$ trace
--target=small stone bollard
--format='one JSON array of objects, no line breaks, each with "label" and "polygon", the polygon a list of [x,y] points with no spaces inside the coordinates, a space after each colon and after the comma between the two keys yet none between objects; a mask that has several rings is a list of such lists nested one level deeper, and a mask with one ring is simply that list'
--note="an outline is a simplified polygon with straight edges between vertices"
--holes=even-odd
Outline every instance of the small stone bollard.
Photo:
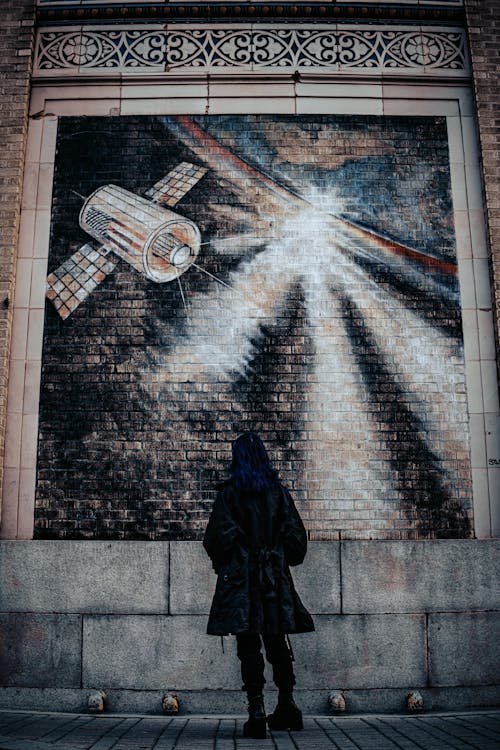
[{"label": "small stone bollard", "polygon": [[331,711],[335,713],[340,713],[346,711],[346,702],[344,693],[340,690],[331,691],[328,697],[328,704]]},{"label": "small stone bollard", "polygon": [[407,692],[405,697],[406,701],[406,706],[407,710],[413,712],[418,711],[422,711],[424,707],[424,703],[423,698],[420,692],[416,690]]},{"label": "small stone bollard", "polygon": [[177,695],[173,693],[165,693],[162,699],[162,709],[164,713],[169,714],[177,714],[179,711],[179,700]]},{"label": "small stone bollard", "polygon": [[96,690],[88,696],[87,702],[88,710],[92,712],[100,712],[104,710],[104,704],[106,697],[106,693],[102,690]]}]

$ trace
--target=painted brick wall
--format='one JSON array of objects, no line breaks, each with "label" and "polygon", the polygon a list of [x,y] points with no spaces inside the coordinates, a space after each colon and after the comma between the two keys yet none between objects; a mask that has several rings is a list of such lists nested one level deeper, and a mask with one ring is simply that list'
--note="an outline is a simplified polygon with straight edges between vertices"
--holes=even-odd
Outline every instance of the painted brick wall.
[{"label": "painted brick wall", "polygon": [[[15,251],[18,234],[25,145],[26,139],[31,67],[34,41],[34,0],[3,0],[0,15],[0,142],[2,146],[0,150],[0,455],[3,455],[11,328],[12,320],[12,303],[15,275]],[[4,462],[0,461],[0,486]]]},{"label": "painted brick wall", "polygon": [[[231,439],[249,428],[262,434],[285,482],[294,494],[312,539],[458,537],[470,534],[470,482],[459,298],[457,287],[446,128],[444,118],[289,116],[211,116],[195,118],[170,117],[63,118],[59,124],[49,264],[51,273],[92,237],[78,226],[83,200],[103,185],[114,184],[126,189],[131,211],[142,211],[136,197],[184,159],[209,170],[173,210],[200,226],[202,245],[195,264],[176,282],[157,284],[122,259],[109,277],[63,321],[50,303],[46,310],[40,417],[36,533],[39,538],[197,539],[202,535],[217,483],[229,462]],[[112,236],[140,231],[120,207],[122,225]],[[110,205],[104,202],[93,207],[103,222]],[[363,234],[362,225],[378,236]]]},{"label": "painted brick wall", "polygon": [[498,73],[500,41],[500,0],[465,0],[465,4],[473,72],[473,80],[476,103],[484,175],[486,216],[488,222],[493,275],[493,284],[496,312],[497,347],[500,339],[500,90]]}]

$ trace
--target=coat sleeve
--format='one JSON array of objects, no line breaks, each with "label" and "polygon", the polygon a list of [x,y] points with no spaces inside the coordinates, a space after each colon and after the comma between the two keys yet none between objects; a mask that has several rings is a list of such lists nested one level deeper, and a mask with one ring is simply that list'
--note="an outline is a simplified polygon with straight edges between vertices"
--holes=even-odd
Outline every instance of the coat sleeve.
[{"label": "coat sleeve", "polygon": [[307,550],[307,535],[304,525],[291,496],[287,489],[283,487],[283,512],[282,539],[285,556],[287,563],[292,566],[301,564],[305,557]]},{"label": "coat sleeve", "polygon": [[229,562],[237,542],[241,543],[244,539],[244,535],[242,529],[233,518],[228,500],[228,488],[223,488],[219,492],[214,503],[213,507],[205,533],[203,543],[205,549],[211,560],[216,574],[222,565]]}]

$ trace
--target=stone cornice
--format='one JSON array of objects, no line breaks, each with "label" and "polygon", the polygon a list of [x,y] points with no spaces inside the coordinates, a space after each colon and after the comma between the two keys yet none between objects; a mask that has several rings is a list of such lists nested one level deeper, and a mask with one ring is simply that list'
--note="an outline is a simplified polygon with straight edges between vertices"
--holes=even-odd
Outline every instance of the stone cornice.
[{"label": "stone cornice", "polygon": [[331,2],[322,3],[315,0],[311,2],[255,2],[251,3],[231,2],[209,2],[190,3],[172,2],[167,4],[127,6],[49,7],[38,7],[37,12],[37,21],[39,25],[82,22],[137,21],[165,20],[173,22],[198,21],[237,21],[268,22],[274,19],[283,23],[288,19],[292,21],[303,21],[338,19],[357,21],[366,21],[439,23],[464,24],[464,12],[462,7],[412,5],[358,4],[339,4]]}]

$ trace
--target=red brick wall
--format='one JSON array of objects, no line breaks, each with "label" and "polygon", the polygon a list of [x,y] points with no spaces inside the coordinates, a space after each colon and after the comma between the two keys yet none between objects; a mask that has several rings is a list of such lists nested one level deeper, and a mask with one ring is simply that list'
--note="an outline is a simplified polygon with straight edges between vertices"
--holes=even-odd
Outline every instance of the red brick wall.
[{"label": "red brick wall", "polygon": [[[2,0],[0,16],[0,141],[1,145],[0,154],[0,456],[3,456],[10,339],[12,316],[12,302],[15,279],[15,253],[19,224],[23,171],[34,35],[34,0]],[[3,460],[0,460],[0,483],[2,475]]]},{"label": "red brick wall", "polygon": [[500,0],[465,0],[469,38],[473,70],[473,82],[476,101],[484,180],[486,215],[489,231],[489,236],[492,265],[497,344],[500,339],[500,90],[498,73],[500,62]]}]

